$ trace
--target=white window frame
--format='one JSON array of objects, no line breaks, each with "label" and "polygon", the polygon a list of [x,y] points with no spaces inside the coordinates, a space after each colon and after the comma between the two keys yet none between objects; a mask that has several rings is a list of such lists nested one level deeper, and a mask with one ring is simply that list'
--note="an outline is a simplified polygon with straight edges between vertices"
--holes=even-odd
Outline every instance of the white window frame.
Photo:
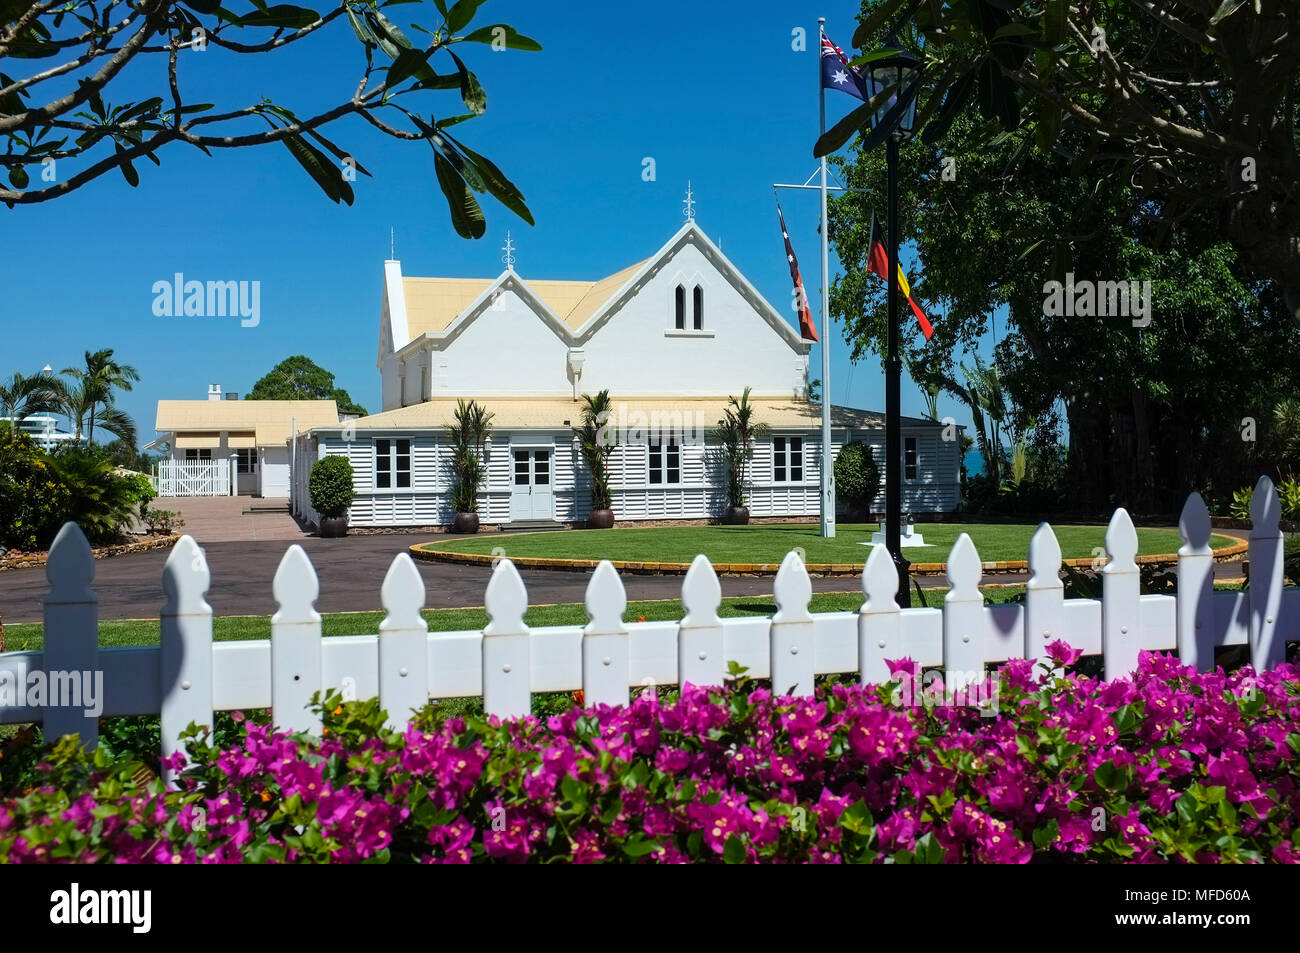
[{"label": "white window frame", "polygon": [[[682,484],[682,445],[674,436],[657,442],[647,441],[646,474],[646,485],[656,487],[672,486],[679,488]],[[656,482],[653,478],[656,469],[652,463],[656,447],[659,449],[659,462],[658,471],[660,479]],[[669,464],[669,450],[675,451],[676,461],[675,468]],[[675,470],[676,479],[670,479]]]},{"label": "white window frame", "polygon": [[[775,434],[772,438],[772,466],[771,475],[773,484],[786,485],[801,485],[807,482],[808,443],[805,434]],[[793,451],[790,443],[793,439],[800,441],[798,453],[800,476],[796,479],[790,475],[794,467],[791,461]],[[783,455],[784,478],[777,478],[777,456],[779,451]],[[777,441],[784,441],[784,450],[777,451]]]},{"label": "white window frame", "polygon": [[[902,464],[903,480],[910,482],[918,481],[919,469],[919,445],[918,438],[914,436],[904,436],[903,441],[903,459]],[[909,442],[912,459],[910,466],[912,473],[908,473],[909,466],[908,462]]]},{"label": "white window frame", "polygon": [[[236,458],[236,470],[237,474],[256,474],[259,461],[259,453],[257,448],[238,448],[235,450]],[[247,464],[243,461],[247,459]]]},{"label": "white window frame", "polygon": [[212,450],[209,448],[185,448],[185,462],[211,462],[212,458]]},{"label": "white window frame", "polygon": [[[387,436],[385,437],[375,437],[372,443],[372,487],[375,492],[405,493],[414,491],[414,458],[415,442],[411,436]],[[396,446],[399,441],[406,441],[408,445],[408,468],[406,472],[408,481],[406,486],[397,486],[399,472],[397,465],[397,459],[400,455]],[[390,486],[384,487],[379,485],[380,468],[378,464],[381,456],[386,457],[390,465],[387,473],[390,478]],[[379,446],[381,441],[389,443],[387,454],[381,454]]]}]

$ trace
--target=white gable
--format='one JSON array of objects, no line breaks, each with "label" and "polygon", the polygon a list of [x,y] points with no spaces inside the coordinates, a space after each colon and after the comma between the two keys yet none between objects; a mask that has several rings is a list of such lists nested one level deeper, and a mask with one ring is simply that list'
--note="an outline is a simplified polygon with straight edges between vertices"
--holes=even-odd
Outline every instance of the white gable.
[{"label": "white gable", "polygon": [[[430,398],[453,396],[565,396],[607,388],[616,395],[729,395],[749,386],[756,395],[798,396],[806,392],[808,345],[692,222],[645,262],[592,286],[608,297],[598,304],[588,295],[576,309],[559,315],[546,301],[557,302],[555,283],[538,283],[538,290],[510,270],[488,285],[453,319],[419,335],[404,347],[408,319],[399,265],[387,263],[385,279],[385,321],[395,353],[387,360],[382,355],[387,342],[380,338],[385,409]],[[675,328],[675,292],[680,284],[685,298],[685,328]],[[695,288],[703,292],[703,325],[694,329]],[[575,381],[573,370],[580,364],[582,377]]]}]

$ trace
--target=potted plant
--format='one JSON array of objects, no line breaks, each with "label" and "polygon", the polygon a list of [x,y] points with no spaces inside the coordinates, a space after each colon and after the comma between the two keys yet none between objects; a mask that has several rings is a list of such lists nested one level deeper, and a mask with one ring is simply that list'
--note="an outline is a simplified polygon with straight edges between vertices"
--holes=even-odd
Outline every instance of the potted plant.
[{"label": "potted plant", "polygon": [[591,478],[591,510],[588,517],[589,528],[606,529],[613,527],[615,516],[611,508],[612,498],[609,483],[608,465],[609,457],[617,441],[610,433],[606,425],[610,415],[612,403],[607,388],[594,395],[583,395],[583,405],[581,409],[582,426],[574,431],[578,439],[580,451]]},{"label": "potted plant", "polygon": [[492,430],[491,421],[494,415],[475,401],[460,399],[453,415],[453,423],[447,426],[446,431],[452,455],[453,483],[451,498],[454,514],[451,532],[468,534],[477,532],[480,526],[477,495],[486,475],[484,460],[484,445]]},{"label": "potted plant", "polygon": [[319,535],[323,538],[338,538],[346,535],[348,523],[347,512],[354,498],[353,469],[347,458],[336,455],[328,455],[316,461],[311,468],[308,487],[311,505],[320,514]]},{"label": "potted plant", "polygon": [[746,525],[750,519],[747,504],[747,471],[755,440],[767,436],[771,429],[765,424],[754,420],[754,406],[749,402],[750,388],[746,387],[738,401],[733,395],[724,411],[724,418],[711,435],[719,446],[719,452],[726,479],[726,494],[728,506],[723,516],[723,522],[729,525]]}]

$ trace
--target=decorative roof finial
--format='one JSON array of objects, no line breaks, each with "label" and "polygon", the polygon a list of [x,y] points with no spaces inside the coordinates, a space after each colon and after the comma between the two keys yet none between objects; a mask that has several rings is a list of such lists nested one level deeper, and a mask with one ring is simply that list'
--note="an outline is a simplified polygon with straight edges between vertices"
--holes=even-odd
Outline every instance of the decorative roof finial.
[{"label": "decorative roof finial", "polygon": [[508,230],[506,242],[502,249],[505,253],[501,260],[508,268],[512,271],[516,260],[514,255],[515,247],[511,239],[511,234]]},{"label": "decorative roof finial", "polygon": [[688,187],[686,193],[686,197],[683,203],[684,207],[684,215],[687,222],[693,222],[695,217],[694,208],[695,203],[693,197],[690,180],[688,180]]}]

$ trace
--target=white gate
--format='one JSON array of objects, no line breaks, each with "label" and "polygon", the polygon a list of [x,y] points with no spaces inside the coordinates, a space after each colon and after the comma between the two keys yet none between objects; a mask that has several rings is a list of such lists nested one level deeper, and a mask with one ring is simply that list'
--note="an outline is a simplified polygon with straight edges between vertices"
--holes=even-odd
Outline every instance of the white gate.
[{"label": "white gate", "polygon": [[186,460],[164,459],[158,465],[156,481],[158,497],[225,496],[231,494],[231,465],[229,460]]}]

